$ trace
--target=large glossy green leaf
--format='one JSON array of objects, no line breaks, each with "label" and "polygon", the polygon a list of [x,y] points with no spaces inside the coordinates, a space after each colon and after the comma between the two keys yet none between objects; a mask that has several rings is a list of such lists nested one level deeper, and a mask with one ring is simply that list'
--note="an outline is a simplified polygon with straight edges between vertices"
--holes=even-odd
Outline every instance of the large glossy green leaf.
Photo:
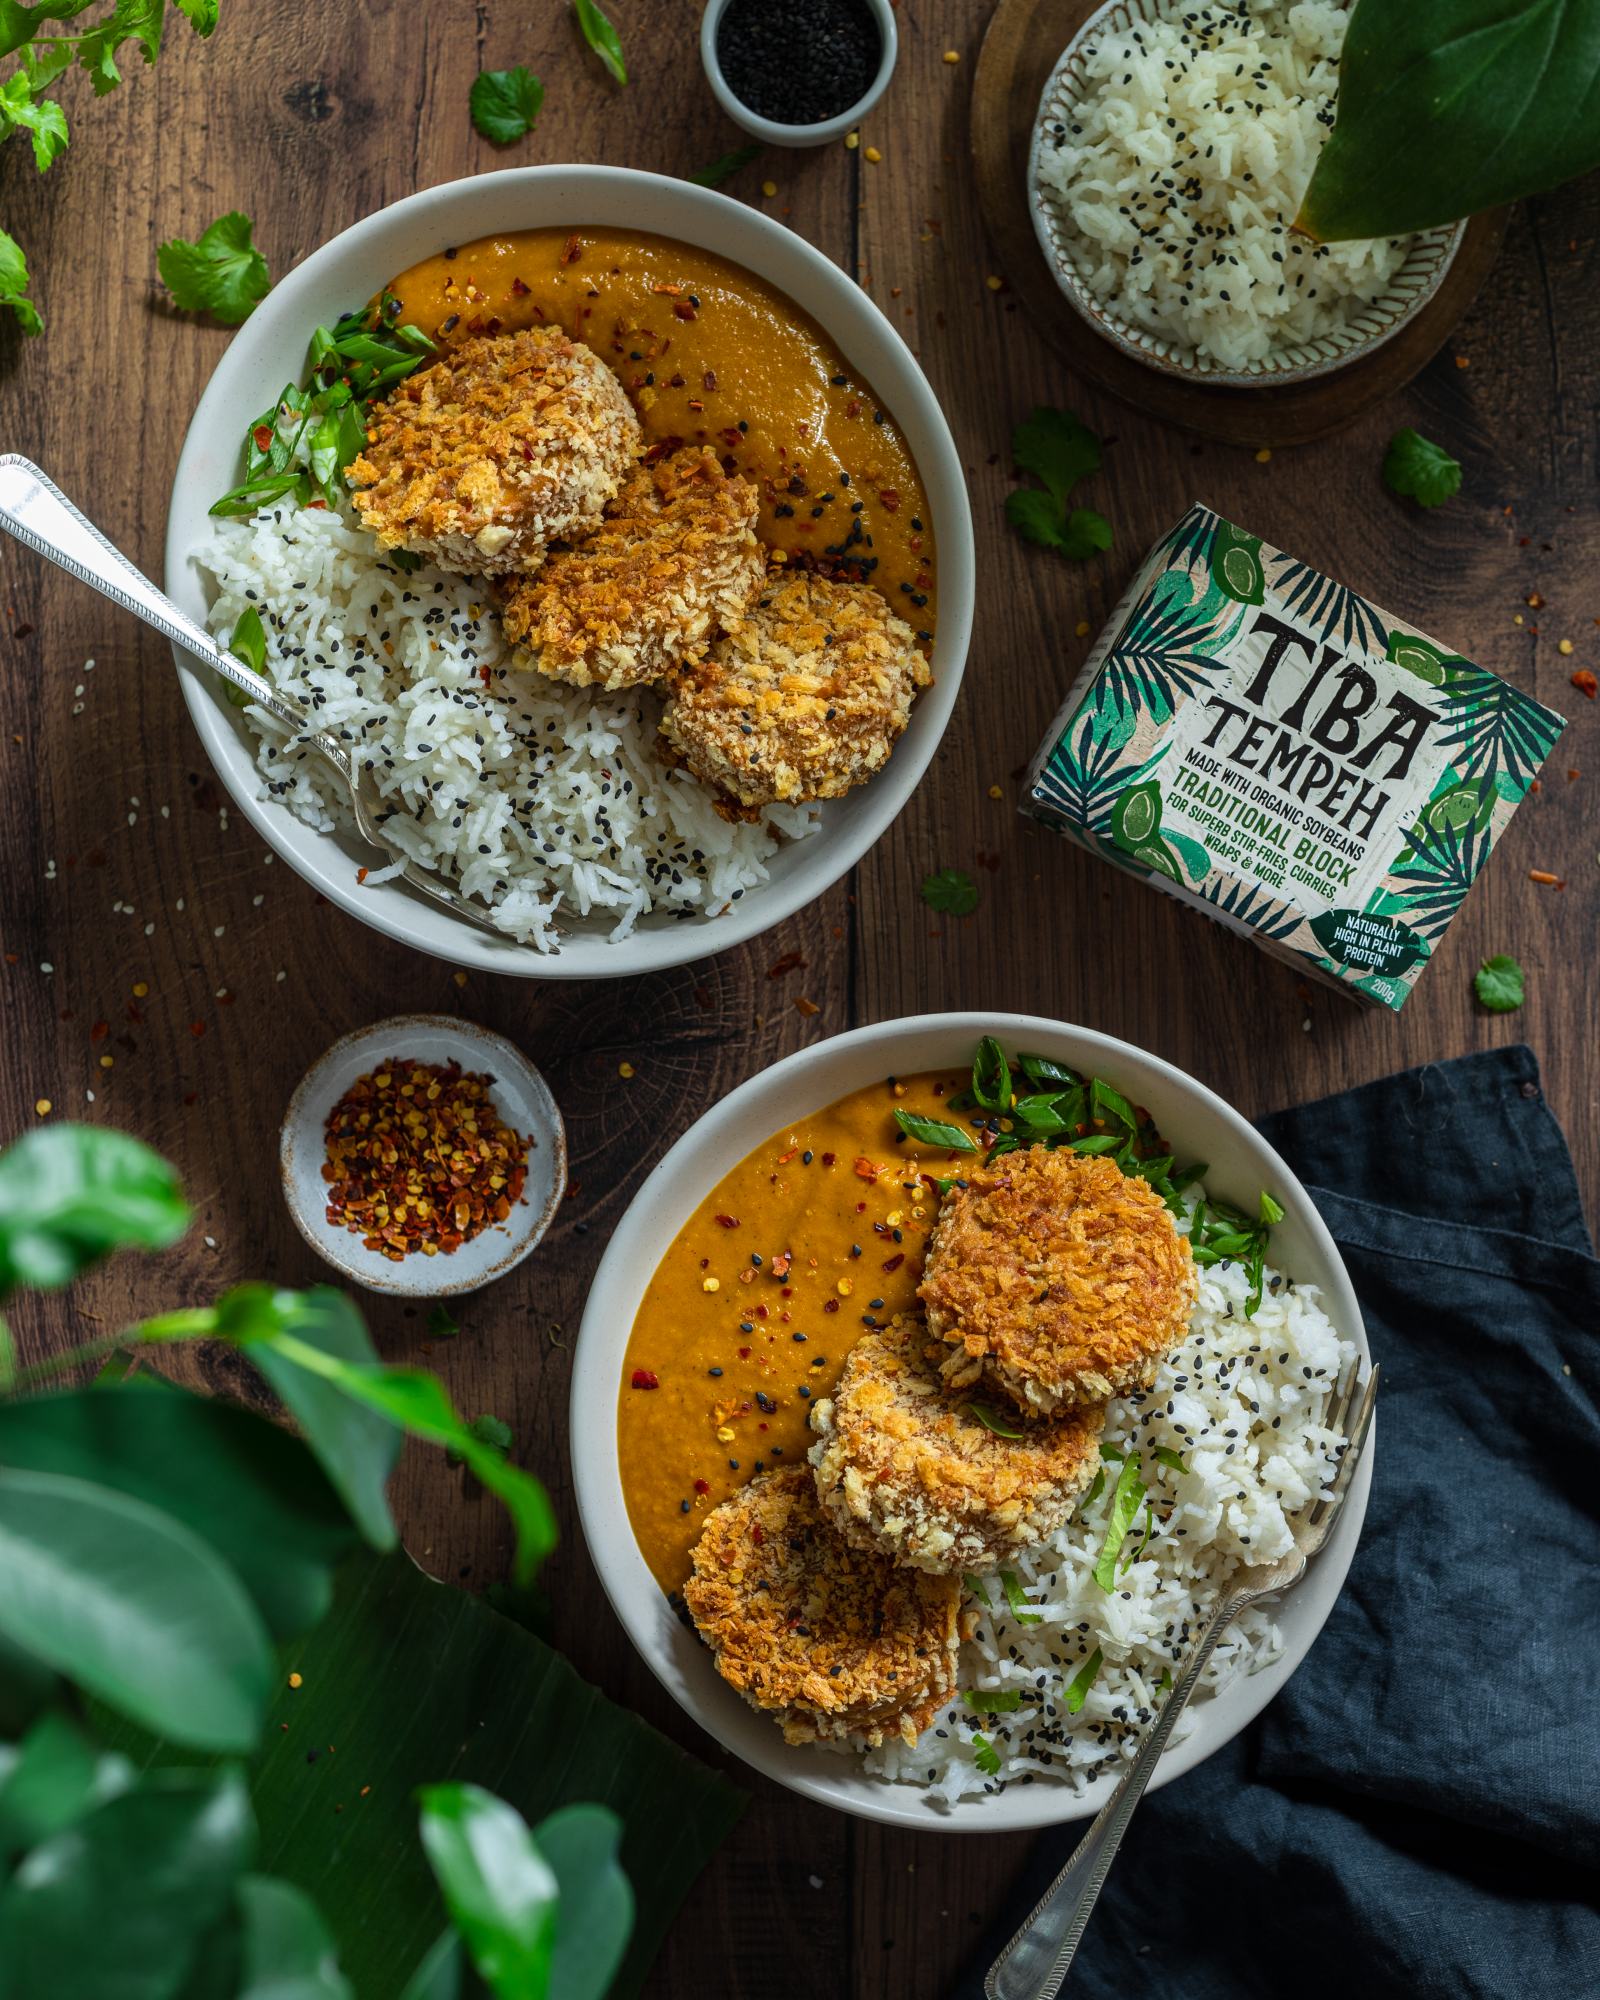
[{"label": "large glossy green leaf", "polygon": [[130,1787],[135,1774],[129,1761],[117,1753],[103,1751],[66,1715],[53,1711],[42,1716],[20,1743],[0,1745],[0,1855],[18,1853],[56,1835],[84,1814]]},{"label": "large glossy green leaf", "polygon": [[1398,235],[1439,225],[1559,184],[1600,165],[1600,7],[1595,0],[1357,0],[1344,43],[1335,128],[1322,148],[1296,224],[1322,241]]},{"label": "large glossy green leaf", "polygon": [[553,1869],[537,1848],[524,1818],[501,1799],[479,1786],[450,1783],[423,1787],[419,1795],[421,1841],[454,1924],[480,1975],[500,2000],[543,2000],[550,1992],[559,1886]]},{"label": "large glossy green leaf", "polygon": [[184,1989],[200,1940],[227,1908],[237,1877],[248,1862],[253,1836],[249,1798],[237,1769],[161,1772],[104,1805],[26,1856],[0,1898],[0,1995],[15,2000],[171,2000]]},{"label": "large glossy green leaf", "polygon": [[246,1354],[286,1406],[365,1537],[375,1548],[391,1549],[398,1539],[385,1490],[402,1442],[397,1424],[387,1415],[350,1396],[340,1384],[286,1356],[274,1343],[283,1330],[330,1362],[377,1368],[380,1364],[358,1310],[346,1296],[328,1287],[297,1293],[243,1286],[219,1303],[225,1337],[241,1339]]},{"label": "large glossy green leaf", "polygon": [[237,1883],[236,1900],[242,1936],[241,1971],[236,2000],[351,2000],[352,1990],[338,1967],[334,1946],[324,1920],[310,1896],[292,1884],[274,1877],[248,1874]]},{"label": "large glossy green leaf", "polygon": [[463,2000],[464,1986],[463,1956],[459,1938],[451,1927],[443,1932],[407,1982],[400,2000]]},{"label": "large glossy green leaf", "polygon": [[239,1581],[206,1543],[174,1519],[146,1503],[74,1477],[0,1469],[0,1630],[22,1648],[145,1726],[199,1749],[247,1750],[256,1740],[274,1668],[263,1621]]},{"label": "large glossy green leaf", "polygon": [[557,1531],[553,1510],[542,1484],[480,1439],[455,1410],[441,1381],[428,1371],[369,1363],[352,1363],[303,1341],[297,1328],[286,1329],[250,1347],[253,1358],[269,1353],[278,1363],[321,1379],[357,1404],[387,1416],[409,1434],[444,1446],[462,1459],[482,1484],[502,1501],[511,1516],[516,1538],[513,1571],[518,1584],[526,1584],[556,1543]]},{"label": "large glossy green leaf", "polygon": [[[281,1665],[303,1676],[300,1689],[280,1683],[251,1780],[261,1834],[259,1866],[308,1890],[333,1930],[341,1968],[359,1996],[401,1994],[438,1941],[447,1919],[418,1837],[415,1794],[422,1785],[448,1780],[481,1784],[511,1803],[532,1826],[569,1803],[592,1801],[615,1810],[625,1826],[618,1858],[637,1900],[634,1930],[610,2000],[638,1994],[654,1951],[689,1887],[743,1807],[743,1794],[580,1679],[562,1656],[473,1597],[426,1578],[402,1552],[380,1557],[363,1550],[339,1571],[331,1613],[310,1637],[283,1651]],[[182,1753],[148,1744],[102,1715],[107,1740],[144,1758],[177,1759]]]},{"label": "large glossy green leaf", "polygon": [[355,1547],[356,1533],[340,1499],[303,1443],[278,1425],[237,1406],[136,1378],[120,1387],[82,1389],[0,1405],[0,1467],[79,1476],[157,1507],[188,1525],[232,1567],[275,1636],[290,1637],[316,1624],[331,1599],[333,1570]]},{"label": "large glossy green leaf", "polygon": [[632,1889],[617,1859],[622,1828],[614,1813],[591,1804],[561,1808],[534,1827],[534,1841],[554,1872],[560,1889],[551,1988],[555,2000],[604,2000],[627,1946],[634,1913]]},{"label": "large glossy green leaf", "polygon": [[18,1285],[52,1289],[68,1282],[86,1266],[111,1250],[127,1247],[164,1248],[181,1236],[189,1219],[174,1170],[152,1150],[124,1134],[102,1128],[65,1123],[38,1128],[0,1153],[0,1299]]}]

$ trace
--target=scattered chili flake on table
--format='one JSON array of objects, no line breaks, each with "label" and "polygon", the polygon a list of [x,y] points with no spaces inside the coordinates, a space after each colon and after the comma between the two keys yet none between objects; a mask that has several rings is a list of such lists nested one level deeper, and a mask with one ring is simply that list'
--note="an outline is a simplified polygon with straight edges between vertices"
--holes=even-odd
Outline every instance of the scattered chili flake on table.
[{"label": "scattered chili flake on table", "polygon": [[397,1262],[413,1252],[450,1254],[494,1222],[504,1221],[524,1190],[529,1141],[499,1120],[489,1097],[490,1075],[393,1058],[381,1068],[359,1077],[329,1115],[326,1127],[327,1158],[321,1171],[328,1188],[327,1221],[362,1237],[365,1247]]}]

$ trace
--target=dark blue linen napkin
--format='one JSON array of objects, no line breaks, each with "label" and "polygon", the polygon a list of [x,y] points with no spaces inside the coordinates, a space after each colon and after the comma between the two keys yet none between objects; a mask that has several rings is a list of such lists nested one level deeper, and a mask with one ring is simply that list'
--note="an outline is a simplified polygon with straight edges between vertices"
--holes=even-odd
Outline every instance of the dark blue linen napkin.
[{"label": "dark blue linen napkin", "polygon": [[[1342,1595],[1312,1652],[1259,1722],[1198,1769],[1143,1801],[1067,1980],[1075,2000],[1572,2000],[1600,1997],[1600,1278],[1565,1141],[1543,1099],[1532,1051],[1519,1047],[1428,1066],[1262,1121],[1261,1130],[1305,1182],[1347,1261],[1382,1374],[1373,1488],[1360,1545]],[[984,1972],[1082,1836],[1079,1826],[1044,1836],[953,2000],[980,2000]]]}]

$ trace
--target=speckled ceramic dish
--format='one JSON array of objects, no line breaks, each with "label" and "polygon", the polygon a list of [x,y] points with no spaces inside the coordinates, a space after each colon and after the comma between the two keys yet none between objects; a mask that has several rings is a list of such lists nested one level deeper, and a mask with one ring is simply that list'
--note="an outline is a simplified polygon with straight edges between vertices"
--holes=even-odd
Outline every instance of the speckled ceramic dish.
[{"label": "speckled ceramic dish", "polygon": [[1419,234],[1387,291],[1336,330],[1309,341],[1287,344],[1244,368],[1232,369],[1143,328],[1097,296],[1080,273],[1077,257],[1078,233],[1063,203],[1043,184],[1042,165],[1055,143],[1055,127],[1069,123],[1085,92],[1084,57],[1095,40],[1171,14],[1171,0],[1109,0],[1086,20],[1066,46],[1043,88],[1029,155],[1027,194],[1035,235],[1066,300],[1093,328],[1125,354],[1165,373],[1184,376],[1218,387],[1276,385],[1309,380],[1336,371],[1391,339],[1437,291],[1465,236],[1466,223]]},{"label": "speckled ceramic dish", "polygon": [[[532,1251],[547,1230],[566,1189],[567,1159],[563,1118],[541,1074],[509,1040],[479,1026],[442,1015],[397,1016],[341,1038],[315,1063],[294,1092],[284,1119],[280,1145],[281,1179],[287,1206],[301,1234],[322,1259],[343,1276],[368,1289],[413,1297],[442,1297],[473,1291],[504,1275]],[[524,1195],[505,1223],[492,1225],[449,1255],[413,1254],[398,1262],[366,1249],[360,1236],[328,1222],[323,1174],[327,1117],[355,1080],[386,1061],[407,1059],[487,1074],[492,1078],[491,1100],[502,1121],[530,1139]]]}]

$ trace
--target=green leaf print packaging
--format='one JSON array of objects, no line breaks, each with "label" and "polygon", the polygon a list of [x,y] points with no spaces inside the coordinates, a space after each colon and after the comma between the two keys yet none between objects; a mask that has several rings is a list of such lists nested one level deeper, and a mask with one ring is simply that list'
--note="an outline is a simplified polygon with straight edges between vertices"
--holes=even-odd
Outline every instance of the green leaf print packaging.
[{"label": "green leaf print packaging", "polygon": [[1338,583],[1197,504],[1147,557],[1096,643],[1030,770],[1023,810],[1298,966],[1370,1003],[1400,1008],[1565,725],[1563,717]]}]

